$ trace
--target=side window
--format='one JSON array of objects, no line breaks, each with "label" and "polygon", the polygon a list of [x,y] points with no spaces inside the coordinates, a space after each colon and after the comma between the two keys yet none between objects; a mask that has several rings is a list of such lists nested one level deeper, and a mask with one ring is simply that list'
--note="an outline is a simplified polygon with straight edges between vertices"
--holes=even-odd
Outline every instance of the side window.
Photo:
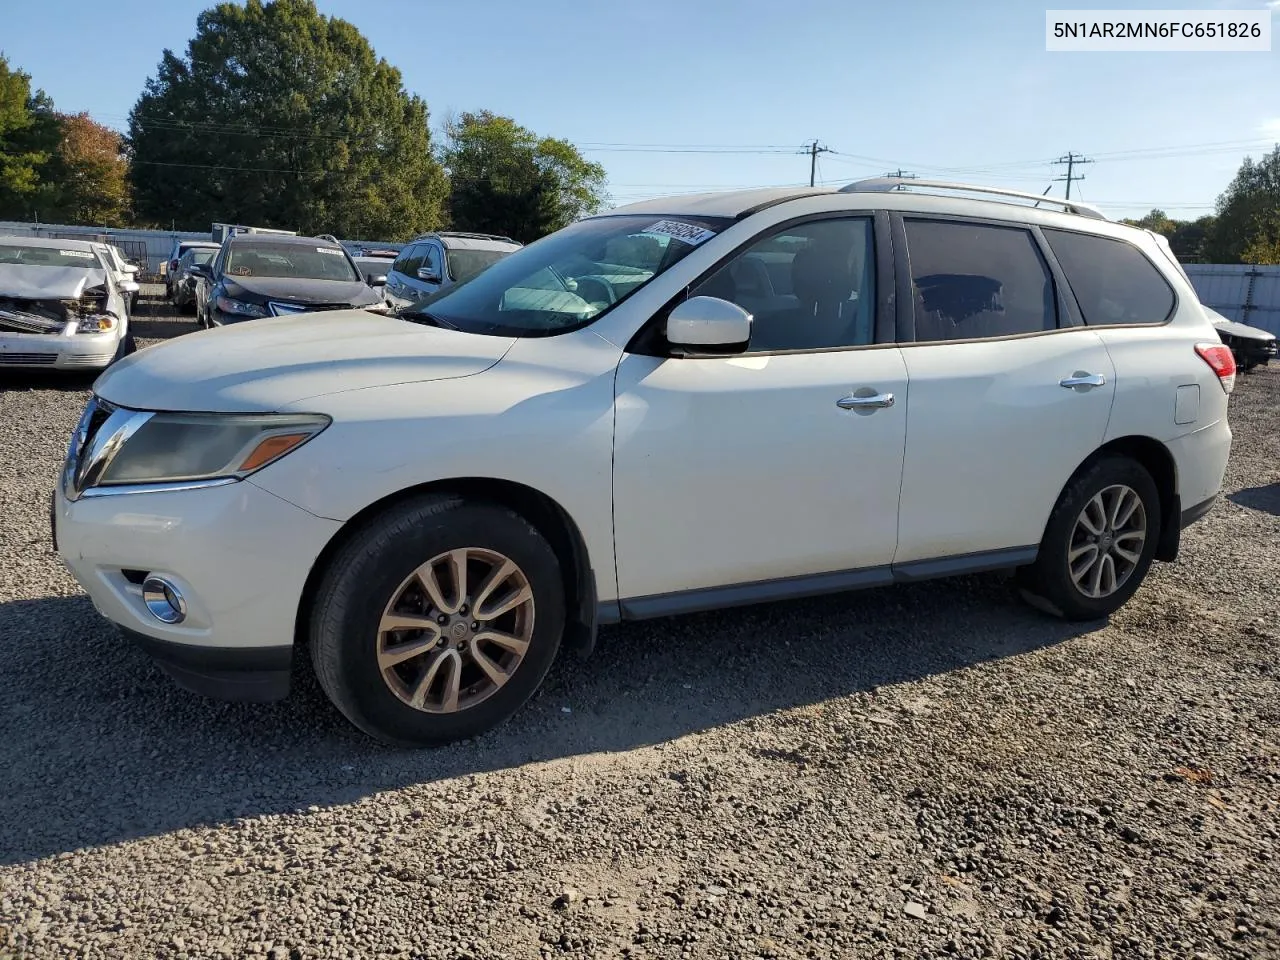
[{"label": "side window", "polygon": [[1153,264],[1134,246],[1122,240],[1045,228],[1043,232],[1075,296],[1086,324],[1159,324],[1167,320],[1174,307],[1175,299],[1171,287]]},{"label": "side window", "polygon": [[1050,330],[1058,325],[1053,279],[1030,231],[1020,228],[951,221],[906,219],[905,226],[915,309],[915,341],[928,342],[996,337]]},{"label": "side window", "polygon": [[410,279],[417,279],[417,270],[422,264],[423,245],[417,244],[408,247],[402,256],[403,263],[397,266],[397,270]]},{"label": "side window", "polygon": [[874,338],[876,304],[874,230],[870,217],[816,220],[788,227],[755,241],[697,287],[689,296],[713,296],[738,304],[754,315],[749,352],[840,348],[871,344]]},{"label": "side window", "polygon": [[424,250],[424,256],[422,261],[422,265],[428,268],[437,276],[443,277],[443,267],[439,250],[435,244],[426,244]]}]

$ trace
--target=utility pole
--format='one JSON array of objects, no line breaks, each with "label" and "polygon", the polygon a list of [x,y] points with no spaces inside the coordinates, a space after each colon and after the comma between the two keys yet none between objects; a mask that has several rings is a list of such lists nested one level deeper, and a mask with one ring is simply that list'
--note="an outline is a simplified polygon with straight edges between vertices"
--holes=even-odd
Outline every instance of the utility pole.
[{"label": "utility pole", "polygon": [[810,178],[810,187],[815,187],[816,166],[816,162],[818,154],[826,152],[830,152],[830,148],[819,146],[819,142],[815,139],[809,146],[806,151],[810,156],[811,161]]},{"label": "utility pole", "polygon": [[[900,167],[898,170],[887,172],[883,175],[887,178],[906,179],[917,179],[918,175],[908,172],[904,172]],[[903,185],[899,184],[894,190],[901,190],[905,189]]]},{"label": "utility pole", "polygon": [[1068,201],[1071,197],[1071,185],[1073,181],[1081,181],[1085,179],[1084,175],[1075,176],[1073,172],[1075,165],[1095,162],[1080,155],[1069,152],[1064,156],[1052,162],[1056,165],[1067,164],[1067,172],[1065,176],[1055,178],[1055,182],[1066,181],[1065,197]]}]

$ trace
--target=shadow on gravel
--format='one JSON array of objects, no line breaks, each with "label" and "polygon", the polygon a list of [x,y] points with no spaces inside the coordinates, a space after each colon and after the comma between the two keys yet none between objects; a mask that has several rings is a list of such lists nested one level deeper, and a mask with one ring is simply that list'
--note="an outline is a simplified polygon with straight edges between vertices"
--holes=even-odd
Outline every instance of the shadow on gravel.
[{"label": "shadow on gravel", "polygon": [[6,659],[0,677],[0,863],[22,862],[66,851],[248,817],[347,803],[386,790],[587,753],[625,751],[753,717],[1027,653],[1084,633],[1086,628],[1044,618],[1020,605],[997,577],[973,577],[615,627],[605,630],[591,658],[563,657],[540,692],[510,723],[474,741],[421,752],[383,747],[351,729],[320,695],[305,655],[297,657],[294,692],[287,700],[265,706],[208,701],[182,692],[102,620],[83,596],[0,603],[0,645]]},{"label": "shadow on gravel", "polygon": [[1275,515],[1280,517],[1280,483],[1274,483],[1269,485],[1247,488],[1228,495],[1228,499],[1241,506]]}]

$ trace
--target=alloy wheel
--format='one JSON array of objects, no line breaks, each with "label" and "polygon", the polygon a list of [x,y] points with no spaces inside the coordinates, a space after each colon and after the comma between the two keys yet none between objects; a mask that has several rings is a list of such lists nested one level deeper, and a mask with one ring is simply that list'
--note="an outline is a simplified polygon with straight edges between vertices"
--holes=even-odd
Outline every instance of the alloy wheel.
[{"label": "alloy wheel", "polygon": [[435,557],[414,570],[393,593],[379,622],[376,646],[377,665],[385,683],[400,700],[415,709],[430,713],[454,713],[471,708],[493,695],[514,675],[524,658],[532,637],[535,611],[534,596],[527,576],[513,560],[495,551],[474,547],[451,550]]},{"label": "alloy wheel", "polygon": [[1076,520],[1068,547],[1067,558],[1071,579],[1080,593],[1092,599],[1101,599],[1112,595],[1126,583],[1140,562],[1148,531],[1148,522],[1144,504],[1138,493],[1126,484],[1116,484],[1104,488],[1086,503]]}]

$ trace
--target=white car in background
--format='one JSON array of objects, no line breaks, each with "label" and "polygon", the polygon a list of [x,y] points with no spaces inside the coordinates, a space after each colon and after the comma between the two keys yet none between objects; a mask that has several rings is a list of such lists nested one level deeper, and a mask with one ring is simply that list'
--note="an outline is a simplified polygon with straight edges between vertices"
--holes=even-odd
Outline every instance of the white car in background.
[{"label": "white car in background", "polygon": [[130,315],[135,311],[141,285],[136,282],[137,266],[126,262],[119,249],[111,244],[94,242],[94,247],[103,263],[108,266],[117,287],[125,296]]},{"label": "white car in background", "polygon": [[[883,179],[834,188],[760,190],[656,199],[576,222],[394,317],[356,309],[267,319],[175,339],[120,363],[101,378],[73,438],[54,506],[55,546],[100,611],[152,653],[184,687],[217,696],[262,700],[285,696],[297,639],[337,708],[362,730],[388,741],[423,745],[475,735],[513,714],[538,687],[563,644],[591,647],[597,625],[1004,568],[1035,607],[1075,621],[1108,617],[1136,592],[1154,560],[1175,560],[1183,527],[1205,515],[1218,497],[1232,440],[1227,414],[1235,367],[1180,267],[1154,234],[1110,221],[1082,203],[928,181]],[[743,636],[741,643],[777,644],[777,638]]]},{"label": "white car in background", "polygon": [[0,237],[0,367],[100,370],[135,350],[125,292],[119,287],[114,267],[98,243],[77,240]]}]

